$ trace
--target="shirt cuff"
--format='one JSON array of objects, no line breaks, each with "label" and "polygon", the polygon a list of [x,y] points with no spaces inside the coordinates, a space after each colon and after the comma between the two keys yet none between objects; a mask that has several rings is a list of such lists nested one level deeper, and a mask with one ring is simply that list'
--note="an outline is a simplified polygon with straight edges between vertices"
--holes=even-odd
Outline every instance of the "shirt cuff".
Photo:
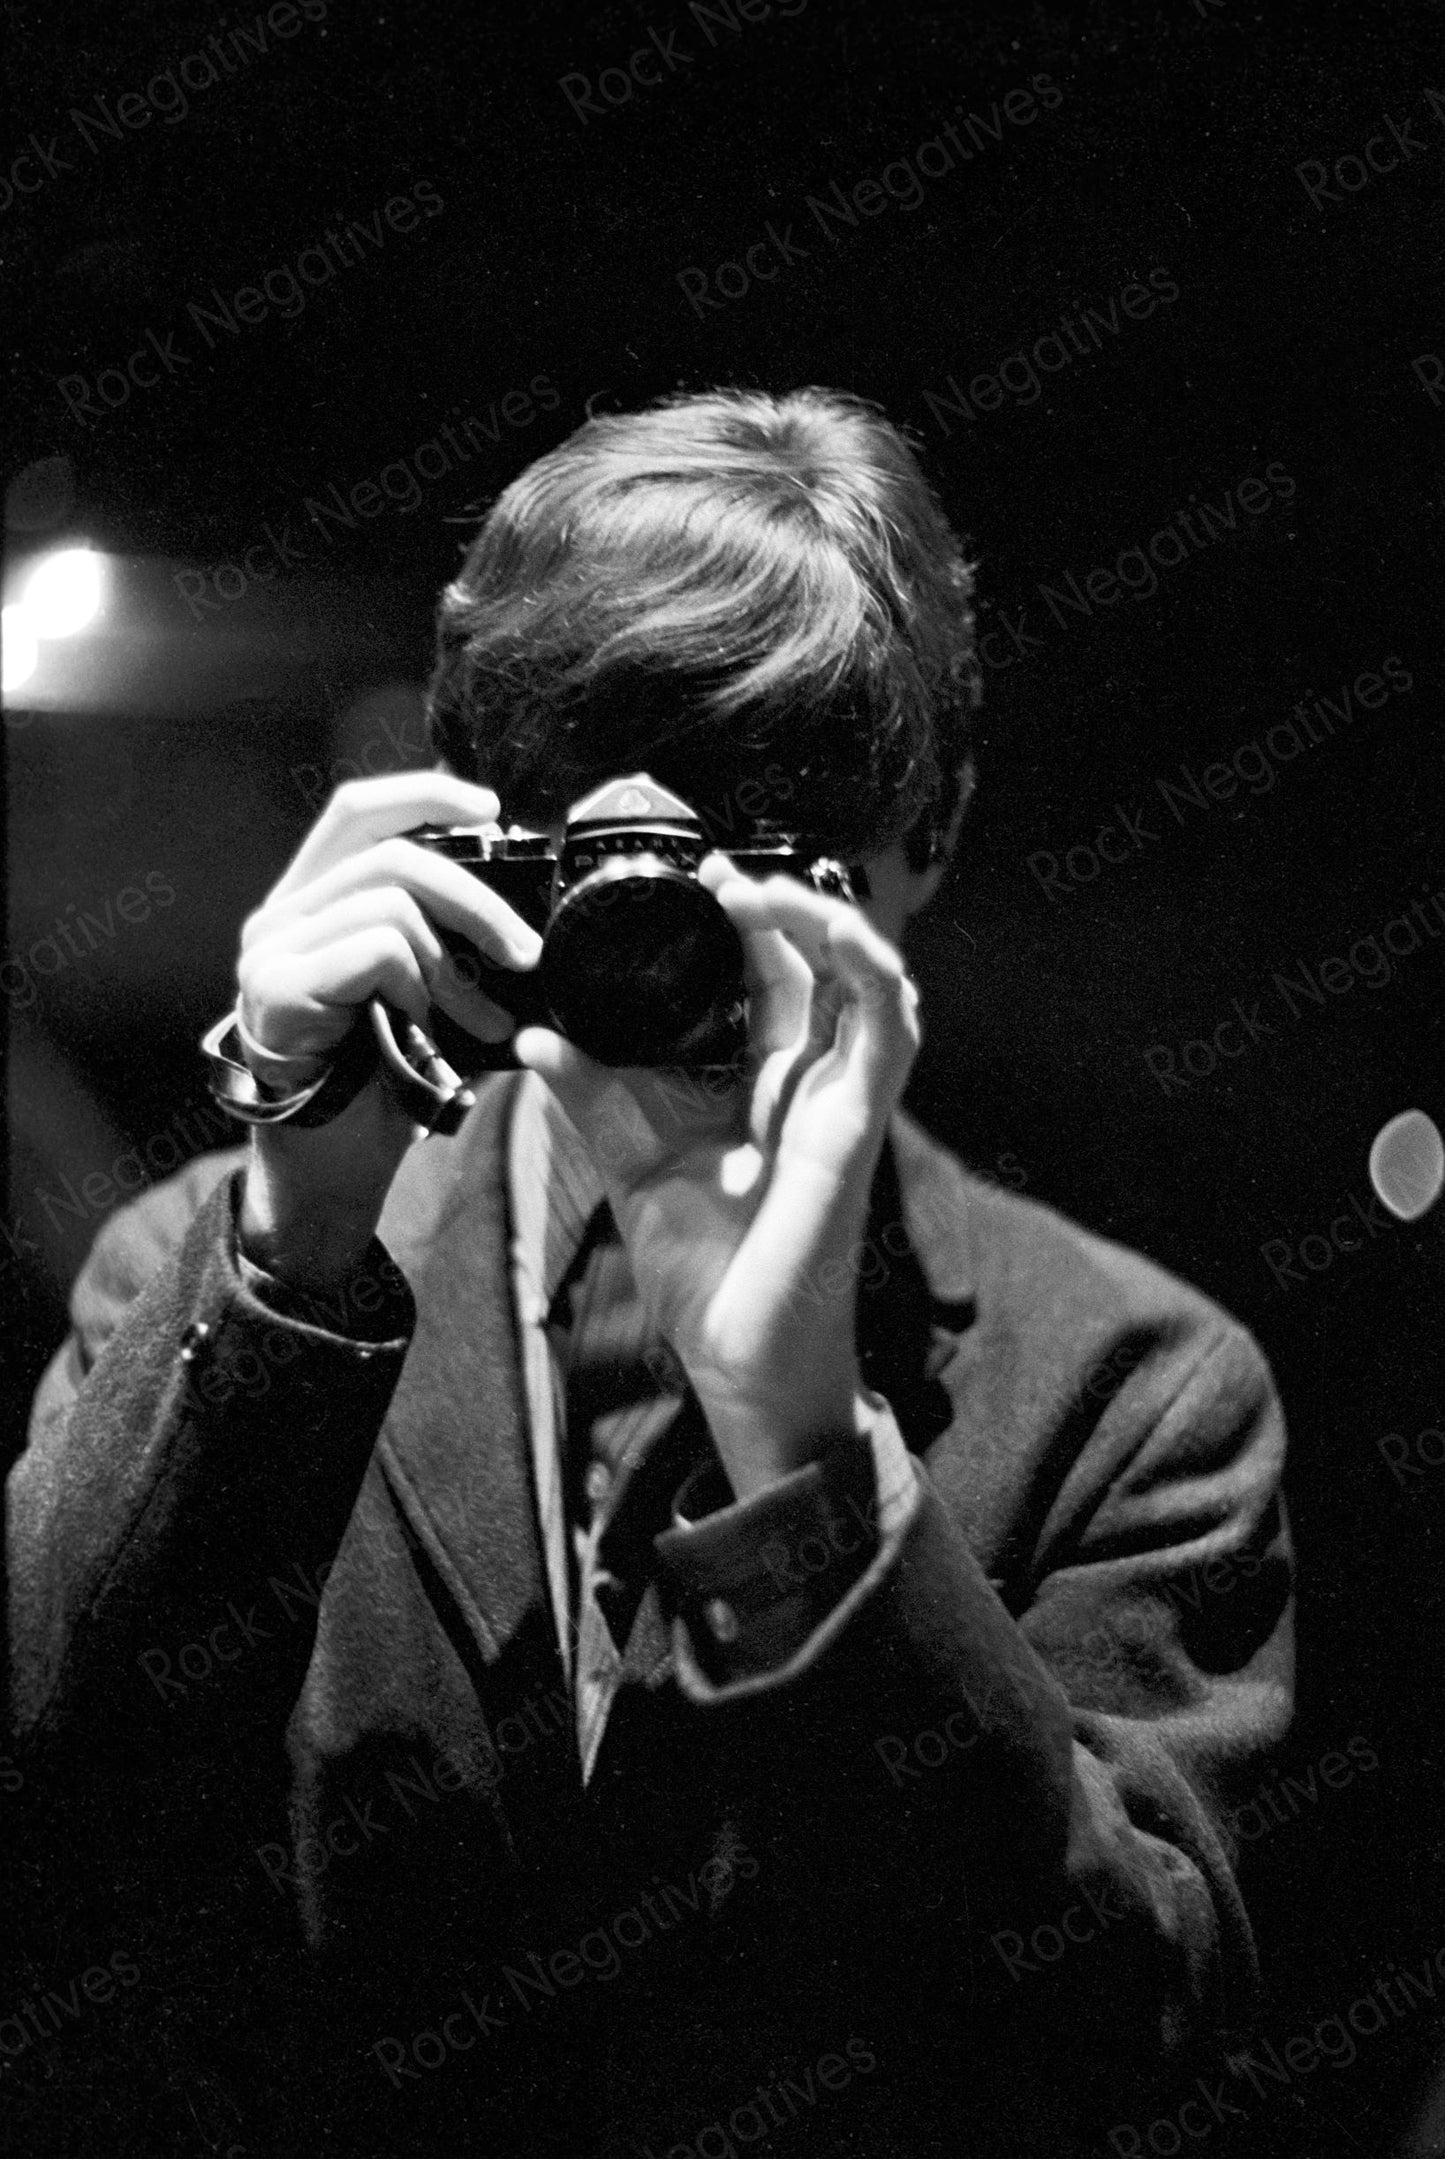
[{"label": "shirt cuff", "polygon": [[655,1548],[701,1671],[715,1687],[778,1672],[804,1654],[811,1640],[875,1562],[899,1543],[917,1500],[918,1481],[891,1410],[881,1396],[864,1394],[857,1431],[836,1438],[821,1457],[743,1502],[734,1501],[719,1464],[707,1464],[686,1482],[674,1503],[674,1526],[655,1539]]}]

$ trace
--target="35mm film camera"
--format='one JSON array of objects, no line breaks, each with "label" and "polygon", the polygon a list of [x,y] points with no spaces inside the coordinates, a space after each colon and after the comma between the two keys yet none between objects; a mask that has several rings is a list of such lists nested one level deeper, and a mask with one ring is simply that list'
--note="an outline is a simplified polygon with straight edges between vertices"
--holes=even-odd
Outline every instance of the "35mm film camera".
[{"label": "35mm film camera", "polygon": [[[730,1065],[746,1044],[743,945],[729,917],[696,874],[715,844],[690,806],[642,772],[607,781],[571,807],[559,846],[547,834],[495,825],[415,828],[408,838],[458,863],[496,892],[543,937],[537,968],[521,972],[494,965],[454,934],[445,939],[458,970],[522,1025],[550,1026],[601,1064],[696,1069]],[[384,1055],[400,1076],[425,1079],[434,1090],[447,1070],[460,1082],[515,1063],[509,1044],[487,1045],[433,1007],[428,1037],[378,1003],[372,1017]],[[786,874],[832,897],[854,898],[847,869],[795,832],[760,824],[727,853],[744,875]],[[451,1129],[472,1098],[468,1097],[437,1128]]]}]

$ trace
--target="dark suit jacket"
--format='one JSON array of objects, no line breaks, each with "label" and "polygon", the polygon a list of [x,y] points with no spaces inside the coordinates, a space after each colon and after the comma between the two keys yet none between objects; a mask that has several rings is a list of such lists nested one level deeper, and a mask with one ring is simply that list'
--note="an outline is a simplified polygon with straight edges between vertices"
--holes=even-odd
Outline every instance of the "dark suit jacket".
[{"label": "dark suit jacket", "polygon": [[[867,1373],[892,1404],[926,1489],[899,1549],[819,1592],[868,1509],[835,1492],[837,1531],[769,1564],[818,1602],[819,1628],[781,1671],[731,1677],[705,1622],[707,1585],[658,1557],[593,1782],[583,1791],[538,1537],[508,1269],[507,1078],[491,1084],[459,1138],[414,1148],[390,1196],[380,1234],[410,1288],[358,1290],[341,1329],[268,1311],[236,1273],[233,1155],[204,1158],[107,1224],[74,1294],[75,1333],[48,1373],[11,1490],[19,1714],[34,1768],[149,1964],[141,2078],[178,2045],[231,2108],[242,2149],[646,2155],[762,2148],[827,2153],[1072,2152],[1172,2087],[1248,2008],[1255,1954],[1232,1872],[1227,1811],[1252,1789],[1290,1714],[1290,1557],[1278,1493],[1283,1427],[1262,1357],[1238,1326],[1194,1291],[1042,1207],[979,1181],[902,1118],[875,1187],[860,1324]],[[694,1427],[674,1467],[708,1448]]]}]

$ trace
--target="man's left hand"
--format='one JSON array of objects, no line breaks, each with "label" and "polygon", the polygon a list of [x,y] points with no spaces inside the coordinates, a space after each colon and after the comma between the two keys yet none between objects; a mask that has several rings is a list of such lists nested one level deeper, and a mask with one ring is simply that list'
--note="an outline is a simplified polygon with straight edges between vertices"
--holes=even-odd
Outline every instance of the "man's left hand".
[{"label": "man's left hand", "polygon": [[649,1313],[688,1373],[737,1496],[748,1497],[814,1457],[837,1435],[857,1429],[862,1397],[855,1334],[858,1262],[874,1168],[920,1041],[917,992],[897,950],[857,908],[784,878],[745,880],[723,856],[712,855],[699,872],[743,937],[749,1005],[749,1057],[745,1082],[711,1086],[699,1075],[602,1067],[551,1031],[528,1028],[515,1043],[519,1060],[545,1078],[595,1159]]}]

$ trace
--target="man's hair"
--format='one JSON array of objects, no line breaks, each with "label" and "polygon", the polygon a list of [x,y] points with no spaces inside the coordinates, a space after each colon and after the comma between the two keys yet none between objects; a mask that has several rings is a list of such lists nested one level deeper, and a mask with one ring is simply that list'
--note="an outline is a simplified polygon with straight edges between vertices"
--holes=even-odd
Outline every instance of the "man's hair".
[{"label": "man's hair", "polygon": [[539,825],[558,822],[575,799],[605,778],[641,768],[689,801],[721,840],[758,818],[793,825],[852,861],[905,835],[915,864],[927,862],[956,805],[980,683],[974,645],[971,567],[904,438],[873,406],[843,393],[808,387],[780,397],[729,390],[670,398],[639,413],[593,417],[519,476],[491,506],[440,606],[428,712],[434,745],[449,767],[496,790],[506,818]]}]

